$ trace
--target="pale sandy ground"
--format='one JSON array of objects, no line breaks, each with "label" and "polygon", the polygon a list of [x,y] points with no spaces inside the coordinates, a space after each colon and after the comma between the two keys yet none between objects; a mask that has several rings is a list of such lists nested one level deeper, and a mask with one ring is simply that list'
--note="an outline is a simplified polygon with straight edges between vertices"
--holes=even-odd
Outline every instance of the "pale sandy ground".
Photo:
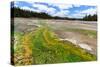
[{"label": "pale sandy ground", "polygon": [[78,46],[79,46],[84,49],[85,49],[91,53],[96,55],[97,45],[97,39],[95,38],[90,38],[77,32],[73,32],[65,31],[63,30],[68,28],[75,29],[80,29],[93,30],[97,31],[97,23],[95,22],[82,21],[78,21],[64,20],[45,20],[30,18],[14,18],[14,27],[15,25],[14,29],[15,31],[25,33],[29,32],[36,29],[36,28],[42,26],[39,24],[43,23],[47,23],[53,30],[54,28],[54,31],[60,39],[61,40],[67,40],[77,45]]}]

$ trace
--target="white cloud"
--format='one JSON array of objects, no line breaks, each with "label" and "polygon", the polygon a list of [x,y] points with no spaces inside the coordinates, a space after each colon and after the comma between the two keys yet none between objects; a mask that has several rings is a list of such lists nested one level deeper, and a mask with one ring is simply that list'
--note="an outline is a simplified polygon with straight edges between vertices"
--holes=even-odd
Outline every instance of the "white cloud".
[{"label": "white cloud", "polygon": [[28,10],[32,11],[32,9],[28,7],[24,6],[25,7],[20,7],[21,9]]},{"label": "white cloud", "polygon": [[[56,13],[55,13],[56,12],[56,9],[52,7],[48,7],[49,6],[43,5],[43,4],[35,4],[35,3],[32,5],[33,7],[37,7],[41,12],[44,11],[49,14],[53,16],[60,16],[61,15],[61,17],[65,16],[67,12],[68,13],[69,11],[66,10],[66,11],[62,9],[68,9],[68,8],[72,8],[72,5],[68,5],[68,4],[60,4],[59,2],[58,4],[52,3],[48,5],[56,6],[57,7],[60,8],[60,11]],[[65,14],[65,15],[64,14]]]},{"label": "white cloud", "polygon": [[95,8],[89,8],[89,9],[78,11],[78,10],[74,12],[77,12],[68,16],[71,18],[82,18],[86,16],[87,15],[93,15],[97,13],[97,9]]},{"label": "white cloud", "polygon": [[57,9],[52,8],[48,8],[47,11],[47,13],[51,15],[55,14],[56,10]]},{"label": "white cloud", "polygon": [[41,12],[45,12],[51,15],[52,14],[54,14],[56,10],[55,8],[46,6],[47,5],[35,4],[35,3],[31,6],[36,7],[37,7],[39,11],[40,9]]},{"label": "white cloud", "polygon": [[72,8],[72,5],[71,5],[59,4],[58,7],[62,9],[65,9]]},{"label": "white cloud", "polygon": [[38,12],[44,12],[49,14],[52,15],[55,13],[56,9],[55,8],[51,8],[50,6],[50,8],[44,5],[36,4],[31,5],[34,7],[37,7],[38,9],[31,8],[27,6],[20,7],[21,9],[33,11]]},{"label": "white cloud", "polygon": [[14,4],[18,4],[20,2],[18,1],[14,1]]},{"label": "white cloud", "polygon": [[15,1],[14,2],[14,7],[18,7],[19,2]]},{"label": "white cloud", "polygon": [[[57,4],[53,3],[49,4],[51,3],[48,4],[51,5],[51,7],[45,6],[47,5],[39,4],[38,2],[38,4],[34,2],[30,1],[28,1],[26,2],[32,4],[32,6],[38,8],[38,9],[31,8],[27,6],[24,6],[20,7],[21,9],[33,11],[40,12],[44,12],[49,14],[53,16],[57,16],[64,17],[70,12],[67,10],[62,10],[65,9],[72,8],[74,6],[66,4],[55,3]],[[56,13],[56,9],[52,7],[53,6],[55,6],[59,8],[60,10],[60,11]],[[18,6],[17,4],[20,2],[15,2],[15,5]]]},{"label": "white cloud", "polygon": [[27,1],[24,1],[31,4],[33,4],[33,1],[29,1],[31,0]]},{"label": "white cloud", "polygon": [[60,8],[61,9],[68,9],[74,7],[70,4],[63,4],[57,3],[59,4],[52,4]]},{"label": "white cloud", "polygon": [[44,5],[32,3],[34,4],[31,6],[36,7],[40,10],[44,10],[45,8],[45,10],[49,8],[48,7]]},{"label": "white cloud", "polygon": [[68,15],[69,11],[70,10],[65,10],[63,9],[68,9],[74,7],[70,4],[71,5],[67,4],[62,4],[58,3],[56,4],[52,4],[52,6],[55,6],[59,8],[60,10],[60,11],[52,15],[53,16],[66,17]]},{"label": "white cloud", "polygon": [[82,5],[76,4],[72,5],[75,7],[80,7]]},{"label": "white cloud", "polygon": [[36,10],[32,8],[30,8],[26,6],[22,7],[20,7],[20,9],[32,11],[39,12],[41,11],[37,10]]},{"label": "white cloud", "polygon": [[88,15],[90,15],[88,14],[93,15],[97,13],[97,9],[95,8],[89,8],[89,9],[81,11],[80,13],[83,13]]},{"label": "white cloud", "polygon": [[77,13],[76,14],[68,15],[69,18],[82,18],[87,14]]},{"label": "white cloud", "polygon": [[54,16],[65,17],[66,17],[67,14],[68,16],[69,11],[67,9],[66,11],[62,11],[58,12],[52,16]]},{"label": "white cloud", "polygon": [[15,4],[14,7],[18,7],[19,6]]}]

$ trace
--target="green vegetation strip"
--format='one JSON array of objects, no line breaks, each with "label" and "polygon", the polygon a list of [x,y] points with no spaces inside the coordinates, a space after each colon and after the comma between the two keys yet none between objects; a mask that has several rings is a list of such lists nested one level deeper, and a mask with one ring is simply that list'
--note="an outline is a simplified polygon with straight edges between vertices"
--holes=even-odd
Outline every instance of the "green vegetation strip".
[{"label": "green vegetation strip", "polygon": [[[59,39],[51,30],[46,27],[42,27],[38,28],[35,32],[31,32],[24,35],[21,35],[21,40],[19,41],[20,43],[20,47],[22,44],[23,46],[21,47],[21,49],[25,48],[23,49],[25,50],[21,50],[19,53],[26,54],[26,55],[23,55],[22,60],[18,60],[20,61],[14,63],[17,65],[21,65],[30,64],[45,64],[54,63],[58,63],[73,62],[88,61],[92,61],[96,60],[96,56],[91,54],[87,52],[83,49],[79,47],[76,47],[75,45],[68,41],[64,42],[60,41]],[[23,57],[27,55],[30,56],[30,58],[28,57],[25,59],[29,60],[21,63],[17,63],[21,61],[23,61]],[[16,49],[15,51],[15,55],[16,54],[19,54],[17,53],[16,53]],[[26,53],[24,52],[24,53],[21,52],[25,51],[26,51]],[[93,35],[96,33],[92,33]],[[82,31],[80,30],[79,30],[80,32]],[[25,40],[22,39],[27,39]],[[23,47],[24,46],[25,46],[27,47]],[[86,30],[85,32],[87,32]],[[17,46],[16,47],[17,49]],[[28,49],[25,49],[26,48]],[[31,59],[33,60],[30,60]]]}]

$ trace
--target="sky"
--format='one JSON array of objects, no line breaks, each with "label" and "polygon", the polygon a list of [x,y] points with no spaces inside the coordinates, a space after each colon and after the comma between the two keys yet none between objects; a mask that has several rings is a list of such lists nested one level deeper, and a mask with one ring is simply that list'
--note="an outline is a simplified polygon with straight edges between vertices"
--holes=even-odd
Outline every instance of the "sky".
[{"label": "sky", "polygon": [[87,15],[92,15],[97,14],[97,7],[95,6],[82,5],[76,4],[70,4],[58,3],[54,3],[40,2],[25,1],[14,1],[14,5],[11,6],[18,7],[21,9],[33,11],[40,13],[40,12],[44,12],[52,16],[66,17],[73,18],[82,18]]}]

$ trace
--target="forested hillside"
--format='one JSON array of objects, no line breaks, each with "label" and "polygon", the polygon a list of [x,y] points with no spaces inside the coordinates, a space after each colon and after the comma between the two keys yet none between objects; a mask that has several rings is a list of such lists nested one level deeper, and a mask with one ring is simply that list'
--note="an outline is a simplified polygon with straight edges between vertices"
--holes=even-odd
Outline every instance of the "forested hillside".
[{"label": "forested hillside", "polygon": [[86,17],[80,18],[72,18],[64,17],[60,17],[56,16],[54,17],[48,14],[44,13],[39,13],[27,10],[25,10],[18,8],[15,7],[11,8],[11,15],[12,19],[14,17],[26,17],[27,18],[32,17],[46,19],[56,19],[69,20],[78,20],[91,21],[97,21],[97,15],[95,13],[93,16],[89,15],[84,16]]}]

